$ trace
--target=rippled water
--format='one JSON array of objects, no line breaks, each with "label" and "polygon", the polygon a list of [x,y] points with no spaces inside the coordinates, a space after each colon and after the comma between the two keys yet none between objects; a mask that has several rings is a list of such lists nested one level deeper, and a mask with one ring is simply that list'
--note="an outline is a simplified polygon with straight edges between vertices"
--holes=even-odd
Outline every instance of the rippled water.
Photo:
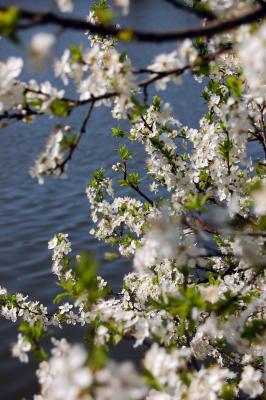
[{"label": "rippled water", "polygon": [[[130,262],[123,261],[105,262],[102,256],[107,247],[89,235],[91,225],[88,203],[84,192],[90,174],[96,169],[102,166],[108,170],[115,160],[115,151],[119,143],[111,137],[111,126],[117,126],[117,122],[112,120],[109,109],[102,107],[94,111],[85,136],[70,165],[67,180],[47,180],[44,186],[39,186],[29,175],[28,170],[41,149],[47,135],[54,124],[56,120],[41,117],[33,124],[26,125],[17,122],[0,131],[0,272],[1,276],[0,283],[11,291],[18,291],[29,294],[31,299],[38,299],[48,306],[57,291],[54,279],[50,272],[50,254],[47,249],[47,242],[56,232],[68,232],[75,251],[92,251],[98,254],[101,264],[101,271],[104,277],[117,288],[120,284],[122,275],[130,269]],[[0,320],[0,400],[16,400],[26,396],[30,399],[37,388],[33,373],[35,362],[23,366],[11,358],[9,348],[11,342],[15,340],[16,334],[15,327],[5,320]],[[197,20],[191,16],[175,10],[161,0],[131,0],[132,4],[131,16],[126,19],[129,24],[138,28],[160,30],[197,24]],[[194,127],[205,109],[200,99],[201,87],[187,75],[182,86],[174,87],[168,91],[168,100],[172,103],[175,115],[182,122]],[[136,67],[143,67],[149,64],[158,50],[169,51],[174,48],[175,44],[154,45],[147,44],[143,45],[132,44],[120,46],[131,56]],[[22,46],[17,47],[2,39],[0,43],[2,61],[10,55],[24,56],[26,49],[26,44],[33,31],[22,34]],[[55,51],[59,55],[68,44],[88,43],[84,34],[69,31],[58,39]],[[5,1],[0,0],[0,4],[18,4],[22,7],[45,9],[53,6],[52,1],[44,0]],[[34,75],[39,82],[52,76],[48,66],[40,75],[25,66],[22,79],[26,80]],[[85,110],[80,108],[71,116],[70,121],[74,128],[80,126]],[[86,14],[92,1],[80,0],[75,12],[81,16]],[[125,360],[129,355],[127,345],[123,344],[113,357]],[[143,152],[138,148],[135,163],[144,165]],[[69,329],[68,336],[74,340],[79,338],[73,329]],[[69,96],[74,95],[70,90]],[[57,85],[62,84],[56,80]]]}]

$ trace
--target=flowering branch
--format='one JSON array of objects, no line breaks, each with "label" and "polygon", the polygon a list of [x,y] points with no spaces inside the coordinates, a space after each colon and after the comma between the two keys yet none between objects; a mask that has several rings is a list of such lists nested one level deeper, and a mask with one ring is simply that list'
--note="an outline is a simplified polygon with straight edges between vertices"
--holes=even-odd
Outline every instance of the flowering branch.
[{"label": "flowering branch", "polygon": [[[208,26],[204,27],[167,32],[148,32],[133,30],[126,28],[120,28],[110,25],[95,24],[77,19],[64,17],[48,12],[36,12],[24,9],[20,9],[20,17],[28,22],[21,22],[18,26],[19,29],[27,29],[37,26],[50,24],[54,24],[66,29],[89,31],[94,34],[98,34],[106,36],[112,36],[122,40],[132,40],[144,42],[152,42],[159,43],[167,41],[175,41],[190,38],[195,38],[204,36],[209,38],[217,34],[232,30],[242,25],[251,23],[265,17],[266,13],[266,7],[262,5],[254,10],[245,14],[222,22],[218,21],[211,22]],[[5,12],[8,8],[1,6],[0,10]]]},{"label": "flowering branch", "polygon": [[[111,106],[111,113],[118,125],[112,128],[112,136],[123,143],[117,151],[121,162],[114,163],[112,170],[121,174],[123,179],[115,179],[103,167],[94,172],[86,190],[91,216],[91,234],[115,250],[104,254],[105,261],[126,260],[133,266],[124,276],[121,288],[115,290],[98,274],[98,262],[88,254],[71,255],[71,244],[66,233],[58,233],[47,243],[52,252],[52,271],[61,290],[52,302],[60,305],[52,315],[41,303],[29,301],[20,293],[8,295],[6,288],[0,287],[0,316],[14,322],[20,319],[18,339],[12,347],[12,355],[28,363],[30,350],[40,362],[37,372],[40,388],[39,398],[46,400],[76,399],[115,400],[118,393],[124,400],[182,400],[259,398],[265,391],[266,278],[266,242],[265,93],[265,41],[266,35],[265,2],[255,2],[209,0],[197,1],[193,9],[178,0],[165,0],[176,8],[186,10],[206,19],[204,27],[166,32],[141,32],[100,23],[105,19],[109,22],[113,13],[104,0],[100,0],[92,9],[87,22],[54,14],[22,10],[19,19],[17,9],[3,8],[0,12],[0,32],[14,39],[17,29],[26,29],[51,23],[65,29],[87,30],[91,46],[66,48],[61,57],[54,60],[54,76],[61,79],[66,88],[71,80],[76,90],[76,99],[71,99],[49,81],[38,84],[34,79],[26,83],[18,80],[23,66],[23,58],[11,57],[0,63],[0,117],[3,128],[12,120],[29,121],[40,115],[59,117],[61,124],[56,124],[29,173],[42,184],[45,177],[62,175],[86,131],[95,105]],[[181,76],[191,70],[191,78],[207,84],[201,93],[207,108],[196,127],[186,126],[175,118],[171,105],[158,96],[148,99],[148,88],[154,84],[156,91],[165,90],[170,83],[181,84]],[[118,52],[114,38],[156,42],[201,37],[197,40],[185,40],[168,53],[158,53],[150,65],[136,71],[128,55]],[[53,338],[50,358],[40,343],[52,326],[63,328],[64,324],[84,326],[86,347],[69,344],[65,338],[58,340]],[[142,346],[142,376],[131,363],[120,364],[108,359],[109,350],[124,340],[134,340],[134,347]],[[51,58],[56,35],[46,32],[39,32],[31,37],[30,50],[43,63]],[[132,173],[128,167],[135,159],[128,145],[142,145],[145,155],[145,193],[139,166]],[[86,109],[79,128],[65,124],[65,120],[76,108],[82,106]],[[63,12],[71,12],[75,0],[54,0]],[[125,12],[130,11],[130,1],[115,0],[115,4]],[[128,186],[139,196],[123,194],[121,188]],[[209,8],[215,12],[202,11],[201,6]],[[240,25],[257,22],[244,28]]]}]

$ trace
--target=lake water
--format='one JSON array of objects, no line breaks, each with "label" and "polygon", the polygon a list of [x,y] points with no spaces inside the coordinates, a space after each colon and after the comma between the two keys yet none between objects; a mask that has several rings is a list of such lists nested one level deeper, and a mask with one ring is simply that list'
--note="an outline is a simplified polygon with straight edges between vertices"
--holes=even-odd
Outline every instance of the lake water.
[{"label": "lake water", "polygon": [[[22,292],[29,295],[32,300],[37,299],[48,306],[58,290],[50,270],[51,264],[47,241],[57,232],[69,233],[74,251],[91,251],[96,253],[101,262],[101,273],[115,288],[119,287],[123,274],[130,270],[130,261],[105,262],[103,257],[106,246],[88,234],[92,225],[89,216],[89,206],[85,193],[86,184],[92,172],[101,166],[108,170],[117,159],[115,151],[119,144],[111,135],[111,128],[119,124],[112,120],[109,109],[101,107],[94,110],[85,135],[69,167],[67,180],[48,179],[45,184],[41,186],[29,176],[28,170],[41,150],[47,136],[55,123],[55,119],[40,117],[32,124],[13,123],[7,128],[1,130],[0,159],[0,285],[8,288],[10,292]],[[36,365],[33,361],[26,365],[12,359],[10,355],[10,343],[16,339],[16,330],[13,324],[1,318],[0,323],[0,400],[18,400],[24,397],[31,398],[37,389],[33,371]],[[123,22],[140,29],[162,30],[197,25],[197,19],[171,7],[162,0],[131,0],[132,5],[130,17],[125,18]],[[200,97],[201,87],[190,76],[186,76],[182,86],[172,86],[166,94],[174,109],[174,115],[182,122],[194,128],[205,109]],[[171,51],[176,44],[151,45],[147,44],[140,45],[134,43],[121,46],[131,57],[136,67],[143,67],[149,64],[158,51],[163,52]],[[25,56],[26,45],[35,29],[22,34],[22,45],[17,47],[2,39],[0,43],[1,61],[12,55]],[[69,31],[59,37],[54,53],[61,55],[64,48],[71,44],[87,43],[87,38],[81,33]],[[42,9],[55,8],[51,0],[0,1],[0,5],[18,4],[22,7],[33,9]],[[22,77],[26,81],[33,76],[40,82],[52,77],[48,66],[41,74],[31,70],[29,66],[25,66]],[[77,0],[76,14],[82,16],[86,15],[92,2],[85,0]],[[71,117],[69,122],[75,129],[80,126],[85,110],[80,108]],[[114,357],[120,359],[126,359],[130,356],[128,346],[122,343]],[[67,336],[71,341],[79,340],[78,334],[74,328],[67,330]],[[138,149],[135,163],[144,165],[143,151]],[[54,81],[57,86],[61,85],[61,81]],[[66,95],[73,96],[71,89]],[[126,189],[122,194],[131,194]],[[54,30],[46,26],[45,30]]]}]

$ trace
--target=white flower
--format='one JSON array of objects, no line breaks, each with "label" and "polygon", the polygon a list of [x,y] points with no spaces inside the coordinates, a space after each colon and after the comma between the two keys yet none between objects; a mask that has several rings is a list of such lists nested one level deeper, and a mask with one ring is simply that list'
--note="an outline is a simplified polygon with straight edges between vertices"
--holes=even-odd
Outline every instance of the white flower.
[{"label": "white flower", "polygon": [[65,85],[67,85],[69,81],[67,76],[71,74],[71,70],[70,59],[71,54],[69,49],[66,49],[64,52],[62,57],[60,58],[62,59],[56,59],[54,63],[54,71],[55,77],[60,77]]},{"label": "white flower", "polygon": [[24,87],[22,83],[15,80],[20,74],[22,70],[23,64],[23,59],[15,57],[9,57],[6,62],[0,62],[0,112],[7,110],[15,105],[23,103],[23,95]]},{"label": "white flower", "polygon": [[[190,39],[186,39],[178,49],[173,51],[170,53],[162,53],[156,56],[153,64],[149,65],[147,68],[155,72],[173,71],[178,70],[194,62],[197,56],[197,50],[193,47]],[[157,90],[165,90],[168,82],[172,81],[177,84],[181,84],[181,78],[176,74],[170,74],[158,80],[155,84]]]},{"label": "white flower", "polygon": [[171,395],[165,392],[157,391],[153,389],[154,390],[151,390],[146,398],[146,400],[176,400],[178,399],[174,396],[171,396]]},{"label": "white flower", "polygon": [[108,341],[110,336],[109,333],[108,328],[102,325],[101,325],[97,328],[95,342],[98,345],[105,345],[107,341]]},{"label": "white flower", "polygon": [[214,303],[218,301],[220,296],[220,290],[219,286],[214,285],[210,285],[206,287],[200,287],[200,291],[204,300],[210,302],[210,303]]},{"label": "white flower", "polygon": [[135,325],[135,329],[134,336],[137,340],[134,346],[135,347],[142,345],[144,341],[148,336],[149,338],[149,325],[148,321],[144,318],[140,318]]},{"label": "white flower", "polygon": [[56,39],[55,35],[50,33],[44,32],[37,32],[32,38],[30,44],[30,51],[32,56],[41,59],[39,60],[43,60],[48,57],[54,44],[55,44]]},{"label": "white flower", "polygon": [[193,379],[188,391],[188,398],[195,400],[215,400],[219,398],[216,394],[218,394],[227,380],[232,378],[236,375],[234,373],[225,368],[221,368],[218,366],[214,366],[207,369],[202,368],[194,375]]},{"label": "white flower", "polygon": [[62,142],[64,134],[62,130],[58,129],[57,131],[51,133],[49,136],[44,150],[35,161],[35,165],[30,169],[30,174],[33,178],[37,178],[39,184],[44,184],[44,177],[50,175],[61,176],[61,172],[59,166],[64,161],[65,153],[65,149],[62,145]]},{"label": "white flower", "polygon": [[6,296],[7,295],[7,291],[6,288],[5,288],[1,286],[0,287],[0,295]]},{"label": "white flower", "polygon": [[175,256],[180,233],[179,229],[172,224],[169,220],[162,218],[160,220],[156,221],[152,224],[151,230],[147,233],[145,237],[145,241],[143,247],[137,250],[135,254],[134,263],[135,268],[139,271],[151,266],[158,262],[162,261],[163,259],[172,258]]},{"label": "white flower", "polygon": [[60,306],[59,307],[60,313],[63,314],[68,313],[66,312],[70,311],[73,307],[74,306],[68,303],[65,303]]},{"label": "white flower", "polygon": [[158,192],[158,184],[155,182],[153,182],[150,186],[150,191],[156,193]]},{"label": "white flower", "polygon": [[55,347],[52,352],[52,357],[47,361],[41,363],[37,371],[37,375],[41,388],[41,394],[44,400],[73,400],[86,398],[80,396],[81,390],[88,388],[92,382],[92,375],[90,370],[84,365],[87,358],[87,354],[83,347],[78,345],[70,346],[68,342],[64,339],[60,341],[53,341]]},{"label": "white flower", "polygon": [[241,380],[239,386],[239,387],[243,392],[247,394],[252,398],[254,398],[258,396],[263,393],[263,386],[261,382],[262,376],[262,372],[258,370],[256,370],[250,365],[246,365],[248,366],[245,366],[241,375]]},{"label": "white flower", "polygon": [[[78,90],[80,93],[80,100],[88,100],[92,95],[96,97],[111,92],[120,94],[114,98],[114,108],[112,113],[115,118],[126,118],[128,110],[133,107],[133,104],[131,98],[132,93],[138,90],[135,80],[135,75],[133,74],[131,60],[127,57],[122,57],[114,47],[108,47],[104,49],[99,44],[95,44],[92,48],[83,53],[83,58],[90,70],[90,75],[78,83]],[[103,100],[102,102],[106,105],[111,105],[110,100]]]},{"label": "white flower", "polygon": [[186,363],[188,360],[191,353],[190,349],[185,348],[168,353],[165,348],[161,347],[155,342],[145,355],[144,362],[145,369],[148,369],[161,385],[169,384],[172,388],[179,384],[179,378],[177,374],[177,368],[186,368]]},{"label": "white flower", "polygon": [[131,362],[124,362],[119,364],[113,361],[109,361],[109,362],[105,368],[96,372],[96,381],[99,385],[96,389],[96,395],[95,400],[140,400],[144,399],[147,392],[147,388]]},{"label": "white flower", "polygon": [[20,361],[24,363],[27,363],[29,359],[28,354],[25,354],[31,350],[31,346],[30,342],[26,340],[24,336],[20,333],[19,335],[18,333],[18,339],[16,343],[12,345],[12,356],[15,357],[19,358]]},{"label": "white flower", "polygon": [[[48,243],[48,249],[53,249],[53,253],[52,257],[53,263],[52,268],[52,272],[60,278],[62,274],[62,270],[63,268],[61,264],[62,264],[64,257],[70,253],[71,251],[71,243],[68,238],[68,234],[59,233],[53,237]],[[70,270],[64,272],[66,272],[65,278],[69,277],[70,278],[72,277],[71,272]],[[68,302],[64,305],[69,308],[69,306]],[[69,311],[71,307],[66,311]],[[64,307],[61,309],[64,310]]]},{"label": "white flower", "polygon": [[170,217],[163,212],[160,218],[152,221],[151,228],[145,236],[143,241],[144,243],[142,247],[136,250],[134,260],[134,266],[138,272],[147,272],[153,266],[168,259],[174,259],[180,267],[187,264],[191,267],[194,267],[197,257],[204,254],[204,249],[197,247],[192,234],[186,235],[182,231],[179,221],[172,221]]},{"label": "white flower", "polygon": [[123,12],[123,14],[127,15],[129,11],[130,1],[131,0],[115,0],[115,4],[120,7],[122,8]]},{"label": "white flower", "polygon": [[54,249],[57,245],[58,241],[58,237],[56,236],[54,236],[48,243],[48,249]]},{"label": "white flower", "polygon": [[75,0],[56,0],[57,5],[60,10],[60,11],[64,12],[68,12],[68,13],[73,11],[75,3]]},{"label": "white flower", "polygon": [[18,311],[16,307],[7,308],[9,307],[6,305],[4,305],[0,310],[1,315],[5,318],[12,321],[12,322],[16,322],[17,320],[17,311]]},{"label": "white flower", "polygon": [[265,100],[266,73],[265,69],[266,59],[266,23],[264,22],[259,29],[252,34],[248,33],[246,27],[240,29],[239,38],[239,48],[238,52],[240,61],[242,62],[244,74],[250,88],[256,97],[261,97]]},{"label": "white flower", "polygon": [[266,184],[264,183],[262,187],[260,189],[256,190],[252,193],[252,197],[254,202],[254,210],[256,215],[260,217],[266,214]]}]

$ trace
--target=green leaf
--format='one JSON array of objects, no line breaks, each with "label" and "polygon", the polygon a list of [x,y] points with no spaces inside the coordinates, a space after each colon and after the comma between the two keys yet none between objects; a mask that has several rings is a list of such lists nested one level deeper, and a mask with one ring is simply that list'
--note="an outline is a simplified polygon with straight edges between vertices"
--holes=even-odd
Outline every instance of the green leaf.
[{"label": "green leaf", "polygon": [[105,0],[101,0],[97,3],[93,4],[92,9],[96,16],[99,20],[100,23],[104,24],[108,24],[111,22],[113,15],[111,7],[107,5],[106,1]]},{"label": "green leaf", "polygon": [[36,110],[40,110],[41,106],[42,108],[43,100],[39,98],[31,99],[32,98],[28,98],[27,95],[25,100],[27,105],[32,107],[36,109]]},{"label": "green leaf", "polygon": [[127,186],[127,181],[123,179],[119,179],[121,180],[118,180],[120,187],[124,187]]},{"label": "green leaf", "polygon": [[41,347],[37,349],[34,353],[35,357],[38,362],[40,362],[48,360],[48,358],[49,358],[47,353],[46,352],[43,347]]},{"label": "green leaf", "polygon": [[211,306],[209,305],[216,313],[219,317],[224,316],[232,315],[238,308],[239,307],[238,302],[232,295],[230,291],[229,291],[225,293],[224,294],[223,298]]},{"label": "green leaf", "polygon": [[88,365],[93,371],[102,367],[106,364],[108,355],[106,348],[103,346],[93,346],[89,354]]},{"label": "green leaf", "polygon": [[193,73],[195,73],[195,75],[201,75],[208,76],[210,72],[210,66],[208,61],[202,60],[204,61],[202,61],[198,63],[197,64],[193,70]]},{"label": "green leaf", "polygon": [[146,109],[146,106],[138,101],[136,97],[135,96],[131,96],[131,101],[133,104],[134,105],[133,110],[129,116],[129,119],[133,122],[135,122],[139,120],[143,113]]},{"label": "green leaf", "polygon": [[21,332],[24,336],[26,341],[27,340],[31,345],[31,349],[35,354],[36,359],[40,361],[42,361],[47,358],[45,351],[44,351],[40,345],[40,342],[42,338],[46,333],[44,330],[44,325],[42,321],[38,321],[30,322],[21,321],[19,325],[19,332]]},{"label": "green leaf", "polygon": [[71,63],[78,63],[82,61],[82,55],[83,45],[81,44],[78,46],[74,45],[70,45],[69,48],[71,56]]},{"label": "green leaf", "polygon": [[153,388],[159,391],[163,390],[163,386],[162,386],[148,369],[144,368],[143,369],[143,376],[145,381]]},{"label": "green leaf", "polygon": [[138,173],[134,172],[127,174],[127,183],[130,185],[134,186],[138,186],[140,182],[140,175]]},{"label": "green leaf", "polygon": [[120,154],[122,160],[125,161],[126,161],[133,158],[133,153],[128,150],[125,145],[124,145],[120,147],[118,151]]},{"label": "green leaf", "polygon": [[69,106],[67,102],[63,100],[59,99],[54,99],[50,105],[50,109],[53,115],[55,116],[64,117],[68,116],[69,112]]},{"label": "green leaf", "polygon": [[20,15],[19,9],[15,7],[11,7],[4,11],[0,11],[0,35],[6,36],[10,38],[15,41],[17,41],[16,33],[17,31]]},{"label": "green leaf", "polygon": [[119,259],[119,254],[115,252],[105,252],[104,255],[104,259],[107,261],[113,261]]},{"label": "green leaf", "polygon": [[179,288],[179,295],[175,297],[167,297],[169,298],[162,297],[157,301],[150,299],[151,303],[159,309],[163,309],[168,311],[172,316],[178,316],[181,321],[189,320],[190,322],[194,322],[192,318],[192,310],[197,307],[199,310],[203,310],[206,308],[206,304],[196,286],[192,286],[185,288],[181,285]]},{"label": "green leaf", "polygon": [[101,169],[96,170],[93,174],[94,179],[98,182],[100,182],[104,180],[104,176],[105,170],[104,168],[99,168]]},{"label": "green leaf", "polygon": [[159,96],[154,96],[153,99],[152,103],[156,110],[159,111],[160,111],[161,105],[161,100]]},{"label": "green leaf", "polygon": [[208,53],[208,46],[205,39],[202,37],[198,37],[200,38],[195,38],[193,41],[193,45],[197,50],[200,56],[206,56]]},{"label": "green leaf", "polygon": [[208,195],[204,195],[196,194],[194,195],[190,195],[188,199],[185,203],[185,206],[189,209],[196,210],[194,211],[200,212],[205,211],[205,210],[204,206],[209,197]]},{"label": "green leaf", "polygon": [[255,319],[250,322],[246,324],[242,332],[241,337],[248,340],[250,342],[259,336],[262,336],[264,333],[266,329],[266,322],[263,320],[259,319]]},{"label": "green leaf", "polygon": [[109,291],[108,287],[103,288],[99,288],[98,283],[97,277],[97,273],[99,265],[98,266],[98,261],[89,254],[82,254],[79,258],[76,266],[74,270],[77,280],[75,284],[75,291],[77,298],[81,294],[85,292],[87,293],[87,298],[89,302],[93,302],[100,297],[104,297]]},{"label": "green leaf", "polygon": [[69,148],[75,147],[76,146],[77,134],[72,134],[74,135],[69,136],[65,134],[64,134],[62,139],[60,143],[63,149],[66,150]]},{"label": "green leaf", "polygon": [[227,84],[228,87],[233,95],[237,98],[241,97],[241,96],[243,92],[243,87],[241,81],[241,77],[238,77],[230,75],[231,76],[228,76],[226,80]]},{"label": "green leaf", "polygon": [[223,400],[234,400],[236,397],[237,393],[236,386],[233,384],[224,384],[221,391],[221,396]]},{"label": "green leaf", "polygon": [[113,137],[117,137],[121,138],[125,137],[125,134],[123,130],[121,130],[123,129],[119,127],[116,127],[112,128],[112,135]]},{"label": "green leaf", "polygon": [[183,384],[187,386],[188,387],[190,386],[192,379],[193,379],[191,374],[187,371],[181,371],[180,374],[180,378]]},{"label": "green leaf", "polygon": [[69,293],[67,292],[63,292],[59,294],[54,298],[53,303],[56,304],[60,303],[62,299],[63,299],[69,295]]},{"label": "green leaf", "polygon": [[219,151],[223,157],[227,160],[229,157],[231,149],[232,151],[233,145],[233,141],[229,139],[227,141],[226,139],[223,143],[219,144]]},{"label": "green leaf", "polygon": [[119,56],[119,61],[120,63],[124,63],[125,62],[127,58],[127,54],[124,52],[122,52]]},{"label": "green leaf", "polygon": [[128,42],[132,40],[134,36],[132,29],[128,28],[126,29],[120,30],[118,33],[118,38],[122,41]]},{"label": "green leaf", "polygon": [[79,287],[85,290],[86,289],[90,289],[93,284],[94,287],[95,276],[96,278],[96,273],[98,269],[98,263],[91,255],[87,254],[82,254],[79,258],[75,270],[79,279]]}]

